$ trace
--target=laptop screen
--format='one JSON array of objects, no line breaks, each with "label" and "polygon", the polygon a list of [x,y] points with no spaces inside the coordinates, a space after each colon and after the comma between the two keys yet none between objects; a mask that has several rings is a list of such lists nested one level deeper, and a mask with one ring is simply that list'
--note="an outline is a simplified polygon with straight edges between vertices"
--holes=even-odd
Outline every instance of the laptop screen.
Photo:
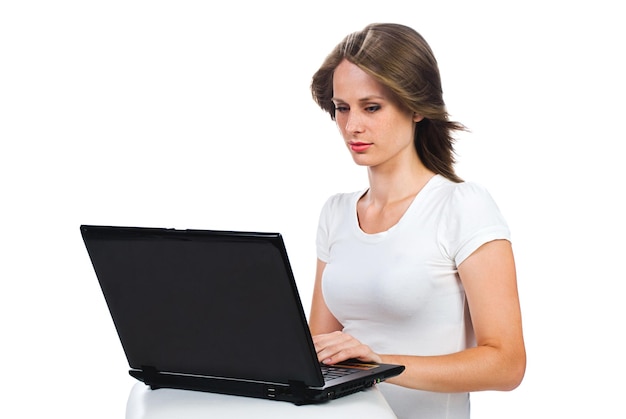
[{"label": "laptop screen", "polygon": [[158,371],[285,383],[291,380],[299,380],[309,385],[321,385],[321,379],[304,314],[281,236],[276,233],[256,233],[91,226],[81,226],[83,237],[130,366],[137,369],[150,366]]}]

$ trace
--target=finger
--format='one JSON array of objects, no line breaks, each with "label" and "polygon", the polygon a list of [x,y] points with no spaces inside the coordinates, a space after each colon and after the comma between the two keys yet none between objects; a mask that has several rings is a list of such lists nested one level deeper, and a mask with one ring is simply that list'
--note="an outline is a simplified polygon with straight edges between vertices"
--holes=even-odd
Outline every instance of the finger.
[{"label": "finger", "polygon": [[338,331],[329,333],[317,335],[313,337],[314,344],[327,345],[332,342],[345,340],[349,339],[349,335],[343,333]]},{"label": "finger", "polygon": [[348,340],[343,340],[332,345],[324,348],[318,352],[318,359],[325,364],[333,364],[347,360],[346,359],[367,357],[372,352],[367,346],[362,344],[355,339],[350,339]]},{"label": "finger", "polygon": [[350,336],[344,334],[340,332],[335,332],[327,334],[317,335],[313,337],[313,342],[317,353],[318,353],[325,349],[333,347],[342,343],[343,342],[350,340]]}]

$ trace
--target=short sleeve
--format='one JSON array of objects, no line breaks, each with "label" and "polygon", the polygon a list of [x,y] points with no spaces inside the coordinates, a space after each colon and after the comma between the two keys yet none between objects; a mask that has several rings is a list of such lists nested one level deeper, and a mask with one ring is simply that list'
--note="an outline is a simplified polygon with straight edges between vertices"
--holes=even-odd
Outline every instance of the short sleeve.
[{"label": "short sleeve", "polygon": [[318,225],[316,236],[316,246],[317,258],[324,262],[328,262],[330,253],[330,240],[329,238],[331,209],[332,205],[333,197],[330,197],[323,206],[319,216]]},{"label": "short sleeve", "polygon": [[472,182],[457,183],[445,207],[439,228],[440,239],[445,253],[458,266],[479,247],[488,242],[500,239],[511,240],[509,227],[492,197],[484,187]]}]

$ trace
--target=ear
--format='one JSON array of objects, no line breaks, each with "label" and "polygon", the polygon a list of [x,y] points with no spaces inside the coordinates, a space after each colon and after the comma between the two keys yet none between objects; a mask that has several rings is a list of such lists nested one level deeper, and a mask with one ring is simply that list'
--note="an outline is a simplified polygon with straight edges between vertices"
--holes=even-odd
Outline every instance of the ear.
[{"label": "ear", "polygon": [[415,122],[419,122],[425,118],[421,115],[417,113],[413,113],[413,121]]}]

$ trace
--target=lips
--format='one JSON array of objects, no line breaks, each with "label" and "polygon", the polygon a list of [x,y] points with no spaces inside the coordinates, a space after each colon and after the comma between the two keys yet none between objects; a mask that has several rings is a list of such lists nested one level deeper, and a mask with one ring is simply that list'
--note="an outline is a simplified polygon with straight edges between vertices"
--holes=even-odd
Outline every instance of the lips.
[{"label": "lips", "polygon": [[351,142],[348,144],[351,150],[358,153],[366,151],[370,146],[371,148],[372,143],[356,142]]}]

